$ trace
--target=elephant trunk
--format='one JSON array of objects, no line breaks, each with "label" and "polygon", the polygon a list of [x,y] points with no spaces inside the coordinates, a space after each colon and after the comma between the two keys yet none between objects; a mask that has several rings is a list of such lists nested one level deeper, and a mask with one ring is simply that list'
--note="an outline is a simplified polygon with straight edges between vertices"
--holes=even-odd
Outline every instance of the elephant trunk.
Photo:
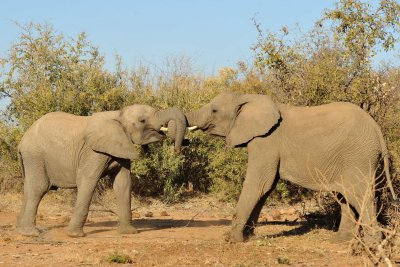
[{"label": "elephant trunk", "polygon": [[186,113],[185,116],[187,120],[188,126],[196,126],[198,125],[194,122],[196,121],[195,118],[196,117],[197,117],[195,113],[197,112],[195,111],[191,111],[193,112]]},{"label": "elephant trunk", "polygon": [[160,130],[162,126],[168,124],[168,137],[172,138],[175,141],[174,146],[175,151],[180,152],[182,144],[186,130],[186,120],[185,116],[179,109],[175,108],[170,108],[165,110],[159,111],[154,114],[153,125],[156,130]]},{"label": "elephant trunk", "polygon": [[185,114],[188,124],[188,126],[196,126],[201,129],[204,125],[204,123],[202,117],[203,116],[205,116],[204,112],[206,110],[198,109]]}]

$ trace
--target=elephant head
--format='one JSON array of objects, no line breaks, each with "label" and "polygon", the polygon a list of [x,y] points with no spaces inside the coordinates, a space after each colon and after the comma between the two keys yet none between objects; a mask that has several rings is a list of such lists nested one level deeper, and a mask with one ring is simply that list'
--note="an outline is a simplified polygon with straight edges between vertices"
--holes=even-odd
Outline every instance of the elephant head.
[{"label": "elephant head", "polygon": [[227,146],[233,147],[246,144],[255,137],[259,136],[263,136],[269,133],[279,122],[281,118],[279,109],[269,96],[265,95],[230,93],[221,93],[210,102],[199,109],[186,114],[187,121],[190,126],[196,126],[200,129],[210,134],[226,137]]},{"label": "elephant head", "polygon": [[173,108],[162,110],[158,110],[146,105],[133,105],[124,108],[118,111],[110,111],[95,113],[89,121],[84,133],[85,137],[85,141],[93,150],[121,158],[132,159],[136,158],[135,151],[133,144],[145,145],[150,143],[162,140],[167,136],[162,132],[169,129],[164,126],[169,125],[175,129],[170,130],[169,136],[175,140],[175,150],[180,151],[186,128],[186,119],[184,115],[180,110]]}]

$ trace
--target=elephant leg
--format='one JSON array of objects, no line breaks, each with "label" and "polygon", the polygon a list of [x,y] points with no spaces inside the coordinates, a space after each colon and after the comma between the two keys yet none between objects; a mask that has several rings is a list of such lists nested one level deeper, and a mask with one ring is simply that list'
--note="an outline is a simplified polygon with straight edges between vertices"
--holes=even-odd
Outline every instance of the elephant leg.
[{"label": "elephant leg", "polygon": [[118,232],[122,234],[134,234],[138,232],[136,228],[132,225],[131,212],[131,188],[132,184],[130,174],[129,165],[128,168],[122,167],[116,176],[114,182],[113,187],[116,195],[117,203],[117,208],[119,219],[119,223]]},{"label": "elephant leg", "polygon": [[348,184],[344,187],[348,190],[343,190],[342,194],[351,206],[355,209],[359,216],[359,220],[356,224],[356,227],[354,227],[354,223],[350,226],[354,234],[357,234],[358,230],[357,227],[361,226],[364,232],[364,237],[369,240],[365,241],[372,242],[379,241],[382,237],[382,233],[376,229],[378,225],[376,214],[376,207],[374,199],[374,190],[368,179],[363,179],[358,179],[359,183],[353,184],[352,185]]},{"label": "elephant leg", "polygon": [[32,236],[38,236],[40,232],[36,227],[36,216],[38,207],[40,202],[42,198],[49,188],[49,180],[46,174],[45,167],[42,159],[38,156],[36,157],[24,157],[23,159],[25,163],[24,167],[24,198],[20,213],[18,218],[17,225],[17,231],[23,235]]},{"label": "elephant leg", "polygon": [[[375,244],[381,241],[382,237],[382,233],[379,229],[379,225],[377,220],[376,207],[375,202],[373,196],[368,196],[360,194],[356,200],[351,200],[351,201],[359,203],[357,200],[362,200],[361,205],[352,204],[352,202],[350,202],[356,209],[359,215],[359,221],[358,225],[360,225],[363,231],[364,235],[364,241],[368,244]],[[369,192],[365,194],[370,194]]]},{"label": "elephant leg", "polygon": [[244,236],[250,236],[254,234],[255,227],[258,221],[259,216],[264,205],[268,197],[273,190],[274,190],[279,179],[275,179],[273,185],[272,185],[270,190],[263,195],[260,199],[251,213],[251,214],[248,221],[245,226],[244,231]]},{"label": "elephant leg", "polygon": [[278,156],[274,158],[277,160],[270,160],[269,162],[265,162],[249,153],[249,161],[246,176],[237,206],[235,215],[233,217],[232,226],[230,232],[227,237],[227,241],[234,242],[242,242],[249,236],[246,236],[254,231],[254,222],[256,222],[260,213],[262,207],[266,199],[266,193],[271,190],[277,177]]},{"label": "elephant leg", "polygon": [[69,224],[67,228],[67,234],[72,237],[79,237],[84,236],[83,226],[87,218],[92,197],[96,186],[104,171],[108,165],[107,165],[110,159],[106,156],[101,154],[94,153],[84,160],[82,161],[84,162],[81,167],[78,171],[77,178],[77,190],[78,188],[77,198],[74,209],[72,217]]},{"label": "elephant leg", "polygon": [[331,240],[331,242],[336,243],[342,243],[351,241],[356,233],[356,215],[351,207],[345,203],[341,202],[340,205],[341,213],[341,217],[338,231],[335,235]]},{"label": "elephant leg", "polygon": [[67,234],[72,237],[80,237],[84,236],[83,226],[87,218],[91,201],[94,191],[100,177],[92,178],[82,181],[82,185],[78,186],[78,190],[76,202],[74,209],[74,211],[67,229]]}]

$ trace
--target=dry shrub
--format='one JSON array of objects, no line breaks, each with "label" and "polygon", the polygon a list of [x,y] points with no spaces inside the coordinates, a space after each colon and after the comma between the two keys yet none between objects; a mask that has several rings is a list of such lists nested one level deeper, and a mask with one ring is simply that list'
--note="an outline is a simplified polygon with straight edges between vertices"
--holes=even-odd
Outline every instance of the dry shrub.
[{"label": "dry shrub", "polygon": [[[367,175],[375,175],[380,172],[376,171],[369,174],[360,173],[360,176],[353,177],[354,179],[358,177],[359,181],[355,181],[353,185],[363,185],[365,181],[371,181],[366,185],[369,189],[362,199],[356,198],[358,202],[357,204],[360,208],[357,211],[356,217],[353,216],[353,210],[349,203],[343,200],[341,195],[331,191],[330,184],[332,183],[321,174],[313,177],[314,181],[319,184],[324,191],[325,200],[328,199],[329,207],[337,207],[344,201],[346,204],[345,211],[342,211],[342,215],[347,216],[353,221],[355,227],[353,230],[353,240],[349,243],[353,253],[365,257],[366,262],[371,262],[375,265],[395,266],[395,257],[399,256],[398,246],[400,243],[399,210],[400,206],[398,201],[391,201],[389,207],[378,202],[376,213],[374,216],[378,217],[382,212],[389,220],[384,224],[368,224],[362,220],[364,214],[369,212],[370,198],[374,199],[376,203],[379,191],[388,191],[386,187],[376,184],[377,181],[380,181],[381,177],[377,177],[376,181],[374,179],[368,179]],[[345,195],[351,195],[355,188],[346,188],[343,183],[340,191]],[[327,215],[332,215],[332,210],[328,209]],[[332,206],[332,199],[337,204]]]}]

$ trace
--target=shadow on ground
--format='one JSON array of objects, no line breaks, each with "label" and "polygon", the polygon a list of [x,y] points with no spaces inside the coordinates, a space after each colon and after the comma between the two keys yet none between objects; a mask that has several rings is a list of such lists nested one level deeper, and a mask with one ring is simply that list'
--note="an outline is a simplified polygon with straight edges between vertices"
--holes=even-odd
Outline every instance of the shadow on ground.
[{"label": "shadow on ground", "polygon": [[340,221],[337,217],[329,215],[321,214],[318,212],[305,216],[305,220],[301,221],[293,221],[295,222],[287,221],[270,221],[258,223],[259,226],[266,225],[278,225],[293,226],[297,226],[296,228],[278,233],[269,235],[263,235],[264,238],[284,237],[304,235],[310,232],[314,229],[324,229],[332,231],[337,231],[338,225]]},{"label": "shadow on ground", "polygon": [[[298,221],[270,221],[257,223],[257,226],[279,225],[286,226],[293,226],[295,228],[278,233],[262,236],[266,238],[283,237],[304,235],[310,232],[314,229],[324,229],[336,231],[338,222],[335,218],[317,213],[313,213],[304,218],[306,220]],[[145,232],[172,228],[191,227],[200,227],[223,226],[231,226],[231,219],[208,220],[180,219],[172,219],[164,218],[166,219],[150,218],[143,218],[141,219],[133,219],[133,225],[141,232]],[[118,221],[114,220],[107,220],[109,221],[92,222],[88,221],[85,225],[86,231],[85,229],[86,234],[91,234],[110,231],[116,229],[118,225]],[[67,223],[63,223],[47,227],[47,229],[63,228],[67,226]],[[92,229],[100,226],[101,229]]]},{"label": "shadow on ground", "polygon": [[[185,220],[163,219],[133,219],[133,225],[139,229],[144,228],[147,230],[157,230],[170,228],[187,227],[199,227],[220,226],[225,226],[230,225],[231,221],[226,219],[214,220],[205,221],[203,220]],[[102,222],[96,222],[88,223],[84,226],[91,227],[117,227],[117,221],[104,221]]]}]

